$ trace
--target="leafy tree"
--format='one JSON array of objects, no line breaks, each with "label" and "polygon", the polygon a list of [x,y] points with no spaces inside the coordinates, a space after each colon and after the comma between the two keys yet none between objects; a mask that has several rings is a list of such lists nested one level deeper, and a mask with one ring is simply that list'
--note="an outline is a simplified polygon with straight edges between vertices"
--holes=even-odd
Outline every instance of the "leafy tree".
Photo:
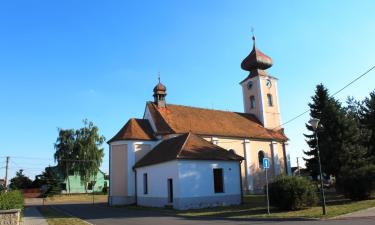
[{"label": "leafy tree", "polygon": [[21,168],[17,173],[16,171],[16,176],[10,180],[10,185],[9,187],[14,190],[19,189],[23,189],[31,187],[32,182],[28,177],[23,174],[23,170]]},{"label": "leafy tree", "polygon": [[[84,127],[76,131],[76,142],[74,151],[76,155],[79,160],[74,167],[80,176],[81,182],[86,184],[92,179],[95,179],[96,174],[97,174],[103,158],[104,154],[104,150],[101,146],[105,140],[104,136],[98,134],[99,130],[97,126],[87,120],[84,120]],[[86,193],[87,191],[87,185],[86,186]]]},{"label": "leafy tree", "polygon": [[55,145],[56,153],[55,151],[54,158],[56,162],[57,160],[57,166],[65,181],[65,179],[67,179],[68,189],[68,193],[70,193],[70,185],[69,174],[71,174],[72,169],[74,174],[74,160],[78,158],[77,157],[74,150],[76,142],[76,138],[74,129],[59,129],[59,134],[56,142]]},{"label": "leafy tree", "polygon": [[[55,159],[58,163],[58,167],[65,179],[72,173],[80,175],[81,183],[86,184],[90,181],[95,178],[101,164],[104,154],[104,150],[101,146],[105,140],[104,136],[100,135],[98,127],[88,120],[83,120],[84,126],[78,130],[70,129],[67,130],[59,129],[59,135],[55,144],[56,153],[54,154]],[[69,178],[68,180],[68,190],[70,189]],[[86,190],[87,192],[87,185]]]}]

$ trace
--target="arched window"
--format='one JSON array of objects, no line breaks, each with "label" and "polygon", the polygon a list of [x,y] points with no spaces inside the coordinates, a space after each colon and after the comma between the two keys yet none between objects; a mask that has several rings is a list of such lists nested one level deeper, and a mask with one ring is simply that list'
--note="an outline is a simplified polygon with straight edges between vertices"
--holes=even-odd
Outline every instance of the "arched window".
[{"label": "arched window", "polygon": [[250,96],[250,108],[253,109],[255,108],[255,97],[254,96]]},{"label": "arched window", "polygon": [[263,160],[265,156],[264,150],[263,152],[262,150],[258,152],[258,156],[259,166],[261,168],[263,168]]},{"label": "arched window", "polygon": [[268,104],[268,106],[272,107],[273,105],[273,99],[271,94],[267,94]]}]

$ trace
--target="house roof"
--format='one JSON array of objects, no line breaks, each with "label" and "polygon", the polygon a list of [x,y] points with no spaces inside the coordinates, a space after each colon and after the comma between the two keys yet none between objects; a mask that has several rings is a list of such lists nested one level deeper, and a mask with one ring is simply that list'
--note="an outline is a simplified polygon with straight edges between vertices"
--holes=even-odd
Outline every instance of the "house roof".
[{"label": "house roof", "polygon": [[147,119],[137,119],[133,118],[128,120],[128,121],[114,137],[107,142],[109,143],[114,141],[125,140],[154,140],[153,131],[149,122]]},{"label": "house roof", "polygon": [[265,139],[286,141],[288,139],[284,134],[282,129],[276,130],[265,129],[253,114],[233,112],[200,108],[177,105],[169,104],[165,107],[159,107],[152,102],[148,102],[147,105],[157,130],[157,134],[168,134],[175,133],[179,134],[191,132],[200,135],[215,136]]},{"label": "house roof", "polygon": [[213,160],[236,161],[240,161],[244,158],[236,154],[232,151],[229,151],[216,145],[215,145],[192,133],[186,133],[175,137],[164,140],[156,146],[147,154],[139,161],[135,164],[135,168],[159,163],[173,160],[177,159],[196,160]]}]

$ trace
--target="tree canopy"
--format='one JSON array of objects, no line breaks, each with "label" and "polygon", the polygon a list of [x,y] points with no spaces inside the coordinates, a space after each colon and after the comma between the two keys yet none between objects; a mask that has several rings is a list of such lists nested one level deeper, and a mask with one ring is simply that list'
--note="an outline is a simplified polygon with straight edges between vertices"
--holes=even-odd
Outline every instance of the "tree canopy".
[{"label": "tree canopy", "polygon": [[[82,183],[86,183],[95,178],[101,164],[104,154],[104,150],[101,146],[105,140],[104,136],[100,135],[98,127],[88,120],[83,120],[84,127],[76,130],[72,129],[59,129],[59,135],[55,144],[56,151],[54,155],[55,161],[57,161],[58,167],[65,179],[71,174],[79,175]],[[68,187],[69,185],[69,178],[68,180]]]},{"label": "tree canopy", "polygon": [[[317,134],[322,166],[322,170],[325,175],[332,175],[336,177],[336,188],[348,197],[352,199],[365,199],[370,197],[375,190],[375,176],[373,176],[375,169],[375,91],[371,93],[364,101],[358,101],[351,97],[347,98],[346,107],[342,107],[339,101],[330,96],[328,90],[321,84],[316,87],[315,95],[312,97],[312,101],[309,105],[310,109],[310,116],[319,119],[321,125],[317,130]],[[305,151],[306,157],[306,165],[312,176],[316,178],[319,173],[318,169],[317,150],[317,141],[311,125],[305,125],[310,133],[305,135],[307,143],[312,150]]]},{"label": "tree canopy", "polygon": [[14,190],[17,189],[23,189],[31,187],[32,183],[31,179],[23,174],[23,169],[20,169],[20,170],[16,172],[16,176],[10,180],[10,185],[9,187]]}]

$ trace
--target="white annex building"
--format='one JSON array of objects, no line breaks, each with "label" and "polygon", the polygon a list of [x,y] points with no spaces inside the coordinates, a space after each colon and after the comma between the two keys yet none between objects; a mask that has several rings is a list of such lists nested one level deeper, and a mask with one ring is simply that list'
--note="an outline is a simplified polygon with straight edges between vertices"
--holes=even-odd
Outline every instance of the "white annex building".
[{"label": "white annex building", "polygon": [[133,204],[162,207],[170,205],[177,209],[184,209],[236,204],[241,204],[242,193],[262,193],[265,182],[263,168],[263,157],[271,158],[271,166],[269,172],[271,178],[281,174],[291,174],[287,143],[288,139],[280,126],[281,122],[277,90],[277,78],[269,75],[266,70],[272,66],[272,59],[256,48],[254,36],[254,43],[252,51],[243,61],[241,65],[242,69],[249,72],[248,76],[240,83],[243,92],[244,112],[233,112],[170,104],[166,102],[166,87],[159,82],[154,89],[154,101],[146,103],[143,119],[130,119],[114,137],[108,142],[110,146],[110,180],[109,205]]}]

